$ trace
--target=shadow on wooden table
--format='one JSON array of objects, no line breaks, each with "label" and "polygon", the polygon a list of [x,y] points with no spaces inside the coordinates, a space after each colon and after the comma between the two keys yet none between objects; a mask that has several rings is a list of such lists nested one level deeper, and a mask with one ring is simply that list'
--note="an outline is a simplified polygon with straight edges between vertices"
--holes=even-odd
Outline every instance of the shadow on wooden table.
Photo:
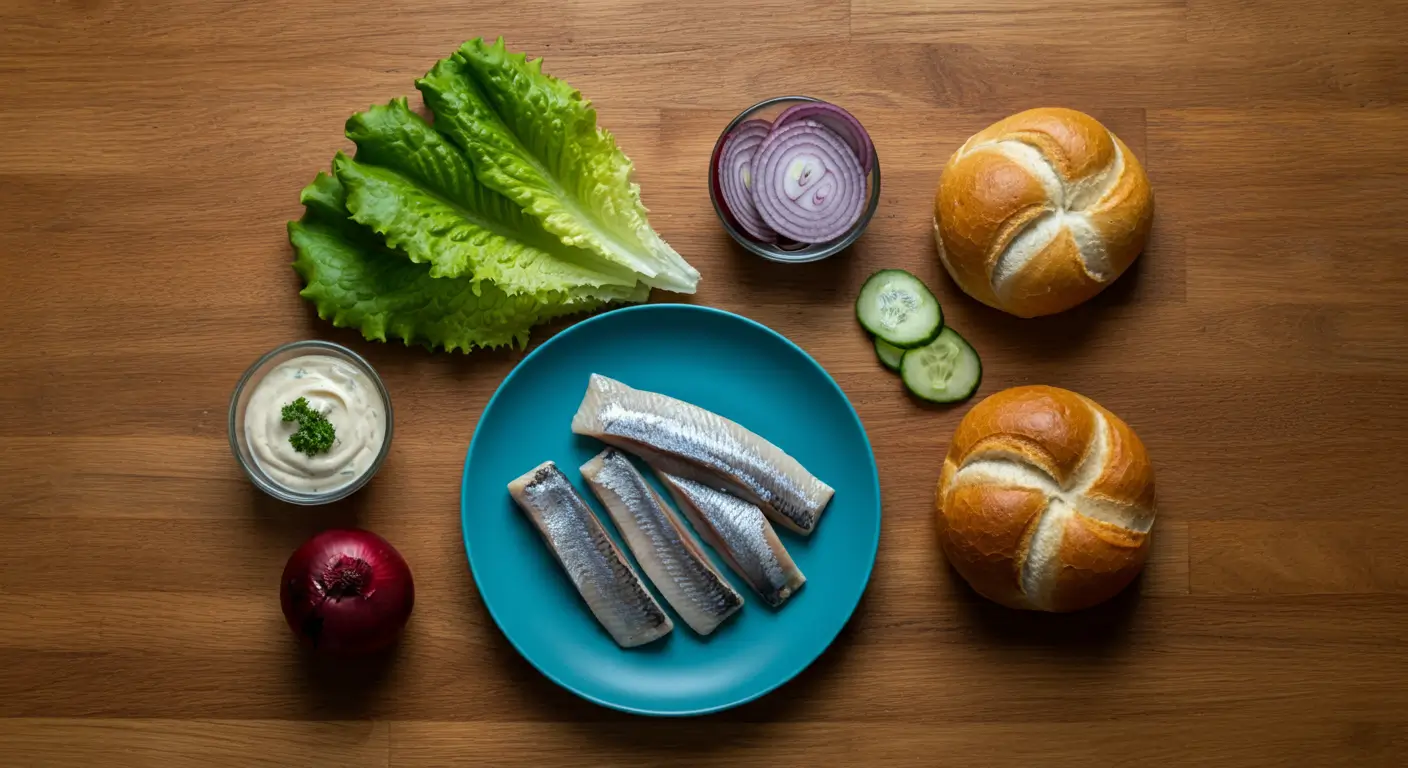
[{"label": "shadow on wooden table", "polygon": [[410,654],[408,634],[390,648],[368,656],[343,658],[317,654],[306,648],[300,651],[299,666],[303,676],[303,684],[300,689],[308,714],[324,719],[355,720],[383,716],[388,705],[385,701],[388,683],[396,667],[405,664],[405,657]]},{"label": "shadow on wooden table", "polygon": [[333,503],[304,507],[282,502],[260,493],[252,494],[251,518],[269,551],[279,551],[291,555],[296,548],[316,533],[334,528],[359,528],[367,510],[374,504],[375,493],[370,486],[347,498]]},{"label": "shadow on wooden table", "polygon": [[954,574],[950,581],[952,597],[965,626],[972,628],[982,642],[1006,650],[1047,652],[1070,660],[1098,662],[1121,655],[1128,647],[1127,639],[1139,607],[1142,575],[1118,595],[1105,603],[1085,610],[1069,613],[1051,613],[1008,609],[979,596],[962,578]]},{"label": "shadow on wooden table", "polygon": [[748,278],[734,281],[730,288],[729,302],[738,302],[744,306],[758,304],[832,304],[841,303],[848,306],[855,301],[853,292],[858,284],[855,274],[858,269],[858,259],[849,258],[849,249],[827,259],[808,263],[784,263],[771,261],[750,253],[731,239],[723,236],[732,268]]},{"label": "shadow on wooden table", "polygon": [[[385,688],[393,670],[410,652],[407,636],[387,650],[364,657],[333,657],[317,654],[307,647],[297,650],[297,689],[309,716],[341,720],[352,720],[375,716],[385,708]],[[301,507],[278,501],[262,494],[255,494],[250,515],[265,550],[290,555],[305,541],[316,533],[330,529],[363,527],[366,511],[377,504],[374,484],[345,499],[325,505]]]},{"label": "shadow on wooden table", "polygon": [[[1064,360],[1084,354],[1085,343],[1102,325],[1119,322],[1119,308],[1134,302],[1141,292],[1140,285],[1146,259],[1140,256],[1127,271],[1105,290],[1087,302],[1065,312],[1034,318],[1019,318],[969,299],[964,311],[967,315],[960,330],[969,329],[973,335],[999,339],[1005,347],[1015,351],[1023,358],[1038,360]],[[958,290],[946,275],[954,291]]]}]

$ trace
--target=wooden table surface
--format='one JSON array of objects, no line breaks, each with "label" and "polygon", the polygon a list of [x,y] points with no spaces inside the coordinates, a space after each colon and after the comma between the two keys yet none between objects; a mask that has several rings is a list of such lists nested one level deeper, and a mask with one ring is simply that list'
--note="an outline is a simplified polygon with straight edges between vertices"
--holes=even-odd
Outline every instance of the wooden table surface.
[{"label": "wooden table surface", "polygon": [[[9,0],[0,6],[0,292],[0,763],[7,765],[695,765],[1408,765],[1408,526],[1401,459],[1408,450],[1408,3],[1336,0],[995,0],[453,1]],[[460,468],[478,413],[523,352],[448,355],[371,342],[318,320],[299,298],[283,222],[298,215],[297,191],[344,146],[342,123],[351,112],[413,90],[412,80],[468,37],[500,34],[587,93],[635,163],[654,226],[704,274],[695,302],[740,312],[785,333],[817,358],[846,390],[870,432],[884,480],[884,532],[873,580],[856,616],[829,652],[780,692],[726,714],[689,721],[642,720],[595,707],[557,688],[520,659],[489,620],[466,569],[457,509]],[[933,543],[932,490],[948,440],[964,409],[922,410],[877,365],[850,307],[862,278],[879,267],[904,267],[925,278],[986,362],[981,396],[1015,384],[1050,383],[1089,394],[1137,428],[1156,462],[1160,499],[1154,551],[1142,581],[1110,606],[1066,617],[1017,614],[983,603],[945,567]],[[930,238],[930,201],[943,161],[970,134],[1003,115],[1040,104],[1079,107],[1106,121],[1143,159],[1158,197],[1154,237],[1134,269],[1094,302],[1061,316],[1024,322],[978,306],[945,278]],[[706,193],[706,161],[719,128],[745,105],[796,91],[841,102],[871,129],[884,165],[883,203],[866,236],[844,256],[806,267],[763,264],[734,247],[717,224]],[[346,343],[371,358],[397,403],[396,445],[377,480],[345,504],[303,510],[267,500],[242,477],[226,446],[227,397],[242,369],[275,344],[308,336]],[[336,670],[302,657],[277,608],[278,573],[294,546],[317,529],[354,523],[381,532],[415,568],[419,599],[405,639],[388,662]]]}]

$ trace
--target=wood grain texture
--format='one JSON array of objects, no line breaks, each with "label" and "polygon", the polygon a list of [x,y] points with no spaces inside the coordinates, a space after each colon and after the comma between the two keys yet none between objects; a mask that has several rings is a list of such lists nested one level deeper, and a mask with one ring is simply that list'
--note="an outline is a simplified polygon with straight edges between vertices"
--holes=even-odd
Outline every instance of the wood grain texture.
[{"label": "wood grain texture", "polygon": [[[264,0],[13,0],[0,5],[0,302],[0,763],[7,765],[637,765],[1293,765],[1408,765],[1408,563],[1400,459],[1408,450],[1408,161],[1408,6],[1400,2],[1193,0],[927,2],[923,0],[725,0],[681,5],[636,0],[277,3]],[[466,571],[457,515],[460,464],[479,412],[521,351],[451,356],[368,342],[318,321],[298,298],[282,222],[298,214],[297,191],[340,147],[347,114],[396,95],[464,38],[501,34],[586,92],[635,162],[654,224],[705,276],[695,302],[741,312],[788,334],[833,373],[861,413],[875,447],[884,487],[885,527],[874,579],[857,615],[828,654],[781,691],[732,712],[689,722],[640,720],[600,709],[554,687],[517,656],[490,621]],[[849,306],[861,280],[877,267],[905,267],[927,280],[986,363],[981,396],[1015,384],[1046,383],[1082,391],[1130,422],[1146,443],[1157,467],[1160,515],[1149,565],[1135,587],[1107,606],[1071,617],[1016,615],[980,600],[944,565],[933,543],[932,492],[950,434],[965,409],[920,408],[878,366]],[[947,280],[932,251],[928,207],[944,159],[969,135],[1000,116],[1039,104],[1078,107],[1108,123],[1144,161],[1158,200],[1152,243],[1133,270],[1094,302],[1063,315],[1024,322],[976,305]],[[795,91],[838,100],[870,127],[884,164],[883,205],[865,237],[843,257],[804,267],[760,263],[727,241],[707,201],[706,159],[721,125],[754,100]],[[226,448],[226,400],[241,370],[269,347],[302,336],[334,339],[367,354],[397,403],[396,446],[377,481],[345,503],[295,510],[264,498],[243,479]],[[372,528],[393,541],[415,567],[419,600],[405,639],[389,657],[340,669],[300,655],[278,612],[277,578],[287,554],[314,530],[351,523]]]}]

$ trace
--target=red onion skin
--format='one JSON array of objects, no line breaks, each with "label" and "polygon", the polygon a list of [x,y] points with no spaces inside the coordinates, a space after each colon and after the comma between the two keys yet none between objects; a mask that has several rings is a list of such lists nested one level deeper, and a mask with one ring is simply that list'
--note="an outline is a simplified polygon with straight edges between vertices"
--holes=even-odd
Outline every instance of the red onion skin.
[{"label": "red onion skin", "polygon": [[407,563],[389,542],[374,533],[358,529],[332,529],[313,536],[292,554],[283,572],[281,584],[281,606],[288,625],[304,644],[319,652],[337,655],[361,655],[384,649],[397,640],[414,607],[414,582]]},{"label": "red onion skin", "polygon": [[[751,192],[736,175],[732,162],[739,151],[747,151],[751,159],[772,125],[765,120],[753,119],[744,122],[735,127],[720,144],[718,153],[712,162],[715,169],[715,192],[731,223],[755,240],[762,242],[774,242],[778,237],[759,215],[754,206]],[[738,150],[739,142],[753,140],[752,150]]]},{"label": "red onion skin", "polygon": [[774,122],[774,130],[795,120],[802,119],[812,119],[827,127],[851,149],[860,165],[863,173],[868,175],[872,169],[873,151],[873,143],[863,125],[844,108],[825,102],[807,102],[792,106],[780,113]]},{"label": "red onion skin", "polygon": [[711,183],[715,198],[720,203],[719,207],[729,222],[737,229],[741,229],[736,218],[729,207],[723,195],[721,183],[721,173],[718,169],[724,147],[729,137],[725,137],[724,141],[719,142],[711,159],[711,166],[715,171],[711,176]]}]

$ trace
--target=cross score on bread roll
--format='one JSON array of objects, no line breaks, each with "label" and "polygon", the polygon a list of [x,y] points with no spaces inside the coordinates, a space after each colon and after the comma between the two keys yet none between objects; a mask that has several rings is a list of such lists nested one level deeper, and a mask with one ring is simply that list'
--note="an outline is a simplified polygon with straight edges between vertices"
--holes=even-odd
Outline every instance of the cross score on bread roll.
[{"label": "cross score on bread roll", "polygon": [[1125,271],[1145,247],[1153,212],[1153,196],[1144,170],[1127,145],[1092,117],[1071,109],[1041,108],[1018,113],[986,128],[968,139],[950,158],[943,171],[934,204],[934,232],[939,255],[948,272],[966,293],[985,304],[1021,317],[1032,317],[1064,311],[1093,297]]},{"label": "cross score on bread roll", "polygon": [[1117,594],[1135,578],[1146,560],[1155,510],[1154,474],[1145,447],[1127,424],[1091,400],[1068,390],[1044,386],[1024,386],[998,392],[976,405],[960,422],[942,469],[937,500],[940,545],[947,559],[979,594],[1011,608],[1069,612],[1095,605]]}]

